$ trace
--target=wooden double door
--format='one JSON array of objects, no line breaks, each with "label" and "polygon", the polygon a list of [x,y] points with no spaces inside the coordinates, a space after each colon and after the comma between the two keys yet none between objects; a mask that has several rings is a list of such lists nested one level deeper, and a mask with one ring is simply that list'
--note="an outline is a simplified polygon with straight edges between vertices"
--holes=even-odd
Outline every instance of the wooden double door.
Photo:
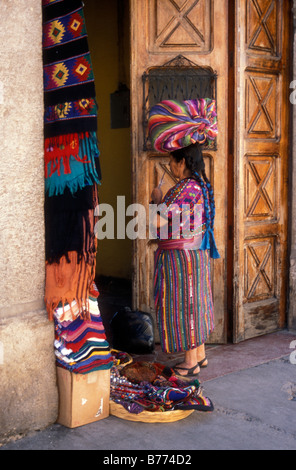
[{"label": "wooden double door", "polygon": [[[156,102],[166,98],[189,99],[201,97],[213,97],[217,103],[219,133],[216,144],[204,150],[207,172],[214,188],[216,204],[215,237],[221,258],[212,262],[212,282],[216,327],[210,338],[211,343],[237,342],[284,327],[286,319],[288,205],[289,115],[289,45],[291,1],[278,0],[130,0],[131,34],[131,100],[133,201],[146,207],[147,235],[149,231],[149,203],[151,191],[164,174],[164,192],[175,183],[168,166],[169,155],[158,154],[151,149],[147,137],[147,117],[150,107]],[[153,280],[155,241],[147,237],[134,240],[133,307],[154,313]]]}]

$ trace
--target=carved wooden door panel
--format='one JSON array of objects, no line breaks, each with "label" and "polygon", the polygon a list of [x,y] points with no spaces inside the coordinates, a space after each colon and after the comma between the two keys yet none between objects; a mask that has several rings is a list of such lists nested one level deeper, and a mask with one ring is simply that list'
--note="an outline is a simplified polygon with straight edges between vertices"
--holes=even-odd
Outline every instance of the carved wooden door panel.
[{"label": "carved wooden door panel", "polygon": [[[228,111],[227,107],[228,85],[228,0],[130,0],[131,30],[131,101],[133,201],[143,205],[146,209],[147,234],[149,224],[148,209],[151,191],[159,182],[164,172],[164,184],[162,188],[164,193],[175,183],[168,167],[169,157],[152,151],[147,143],[146,123],[147,113],[153,104],[153,99],[177,98],[186,99],[205,97],[214,97],[217,101],[217,107],[219,122],[219,134],[215,148],[209,148],[204,152],[207,166],[207,173],[214,187],[216,203],[215,236],[221,259],[213,261],[212,276],[216,328],[209,342],[225,342],[227,334],[226,270],[227,228],[227,170],[228,140],[227,127]],[[137,308],[154,314],[153,281],[155,243],[147,238],[143,239],[137,238],[134,242],[133,260],[134,264],[133,295],[133,308]],[[203,75],[198,81],[191,77],[191,72]],[[209,92],[213,96],[204,96]]]},{"label": "carved wooden door panel", "polygon": [[289,86],[288,51],[290,2],[285,0],[236,0],[235,21],[235,111],[234,172],[235,176],[234,207],[235,230],[234,235],[234,341],[238,341],[273,331],[284,326],[285,322],[287,267],[288,170]]}]

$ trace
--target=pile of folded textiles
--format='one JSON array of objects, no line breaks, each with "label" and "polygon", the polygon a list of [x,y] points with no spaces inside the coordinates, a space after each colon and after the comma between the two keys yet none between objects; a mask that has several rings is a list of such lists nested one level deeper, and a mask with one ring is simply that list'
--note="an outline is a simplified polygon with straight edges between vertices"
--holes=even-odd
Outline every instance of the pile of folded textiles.
[{"label": "pile of folded textiles", "polygon": [[66,305],[58,307],[54,313],[55,335],[54,347],[57,365],[75,373],[85,374],[97,370],[103,370],[110,369],[113,364],[113,358],[110,351],[109,344],[106,339],[104,327],[100,313],[96,296],[91,292],[88,301],[88,310],[91,316],[86,319],[82,316],[76,301]]},{"label": "pile of folded textiles", "polygon": [[207,397],[204,397],[202,387],[197,379],[190,383],[181,380],[175,376],[172,369],[159,363],[151,363],[139,361],[124,367],[119,367],[114,365],[111,369],[111,380],[110,399],[116,403],[122,405],[129,413],[139,414],[144,411],[155,412],[163,412],[177,410],[194,410],[210,412],[214,410],[213,402]]}]

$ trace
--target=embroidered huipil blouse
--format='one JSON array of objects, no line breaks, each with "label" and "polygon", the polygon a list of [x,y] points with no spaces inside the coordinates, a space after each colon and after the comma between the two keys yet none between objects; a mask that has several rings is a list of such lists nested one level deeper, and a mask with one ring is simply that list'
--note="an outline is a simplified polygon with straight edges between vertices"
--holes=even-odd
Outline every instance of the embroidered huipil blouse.
[{"label": "embroidered huipil blouse", "polygon": [[190,239],[193,237],[202,239],[202,235],[205,227],[204,200],[202,190],[197,181],[191,178],[187,178],[180,181],[169,190],[162,201],[160,215],[168,220],[168,223],[157,229],[157,235],[158,239],[163,240]]}]

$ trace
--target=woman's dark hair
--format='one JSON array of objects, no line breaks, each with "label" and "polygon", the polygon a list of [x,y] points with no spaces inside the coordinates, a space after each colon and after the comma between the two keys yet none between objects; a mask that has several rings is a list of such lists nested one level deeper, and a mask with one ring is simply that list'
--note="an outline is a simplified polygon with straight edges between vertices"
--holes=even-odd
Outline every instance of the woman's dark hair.
[{"label": "woman's dark hair", "polygon": [[196,172],[202,175],[205,170],[205,166],[203,158],[202,150],[202,146],[197,143],[171,152],[171,154],[178,163],[184,158],[187,167],[193,174]]},{"label": "woman's dark hair", "polygon": [[203,194],[207,228],[210,227],[213,229],[214,225],[215,211],[215,205],[213,189],[207,177],[205,170],[205,165],[202,152],[202,146],[198,143],[196,143],[184,148],[173,151],[171,154],[176,161],[179,162],[183,159],[185,159],[186,166],[191,172],[193,178],[198,182],[201,187]]}]

